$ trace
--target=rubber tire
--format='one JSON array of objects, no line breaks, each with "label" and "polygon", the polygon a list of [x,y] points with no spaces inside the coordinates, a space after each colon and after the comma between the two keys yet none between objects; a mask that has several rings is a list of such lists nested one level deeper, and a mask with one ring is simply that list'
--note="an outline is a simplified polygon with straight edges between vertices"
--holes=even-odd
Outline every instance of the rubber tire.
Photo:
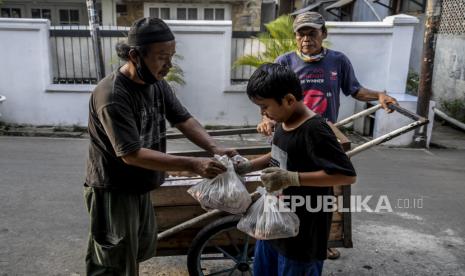
[{"label": "rubber tire", "polygon": [[203,228],[196,236],[192,242],[187,254],[187,261],[188,271],[190,276],[202,276],[198,273],[199,269],[197,263],[198,257],[201,252],[202,247],[208,240],[212,236],[222,230],[236,226],[239,221],[241,217],[240,215],[231,215],[219,219],[211,223]]}]

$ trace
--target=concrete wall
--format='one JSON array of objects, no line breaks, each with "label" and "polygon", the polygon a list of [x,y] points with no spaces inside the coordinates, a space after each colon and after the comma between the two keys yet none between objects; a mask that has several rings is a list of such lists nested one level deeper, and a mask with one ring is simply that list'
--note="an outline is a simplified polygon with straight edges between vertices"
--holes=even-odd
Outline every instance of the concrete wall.
[{"label": "concrete wall", "polygon": [[177,89],[177,94],[180,99],[197,118],[204,124],[217,125],[242,125],[255,124],[259,118],[257,110],[250,104],[248,99],[243,92],[224,93],[230,85],[231,51],[231,34],[232,30],[230,21],[201,22],[197,21],[168,21],[175,34],[177,42],[177,52],[182,55],[183,59],[180,63],[184,71],[186,85]]},{"label": "concrete wall", "polygon": [[450,35],[440,34],[437,39],[436,48],[434,69],[433,78],[433,96],[436,101],[456,99],[465,99],[465,35]]},{"label": "concrete wall", "polygon": [[[0,93],[8,98],[2,105],[3,120],[10,123],[83,125],[87,123],[87,103],[92,85],[51,85],[52,68],[50,55],[49,26],[46,20],[0,19],[0,40],[11,42],[2,46],[4,50],[0,52],[0,58],[3,62],[0,72]],[[168,21],[177,38],[177,52],[185,58],[180,63],[185,73],[186,86],[177,88],[177,95],[193,114],[204,124],[221,125],[253,125],[259,121],[258,108],[249,102],[244,92],[244,86],[230,85],[231,51],[231,22],[185,21]],[[389,92],[404,93],[407,75],[413,27],[417,19],[401,15],[387,18],[382,22],[328,22],[330,40],[332,49],[343,51],[351,60],[359,80],[366,87],[380,90],[385,89]],[[347,117],[360,107],[350,98],[343,97],[340,118]]]},{"label": "concrete wall", "polygon": [[6,19],[0,18],[0,41],[9,43],[2,43],[2,50],[0,54],[2,62],[0,69],[0,94],[5,95],[7,99],[1,106],[2,120],[13,123],[23,123],[36,125],[47,124],[75,124],[84,125],[87,121],[86,109],[89,93],[83,93],[70,95],[63,93],[54,94],[45,92],[51,81],[51,62],[49,42],[49,21],[41,19]]},{"label": "concrete wall", "polygon": [[412,48],[410,62],[410,69],[419,74],[421,70],[421,65],[423,48],[423,44],[425,28],[425,18],[426,18],[424,14],[420,14],[415,16],[419,19],[419,23],[415,25],[413,37]]}]

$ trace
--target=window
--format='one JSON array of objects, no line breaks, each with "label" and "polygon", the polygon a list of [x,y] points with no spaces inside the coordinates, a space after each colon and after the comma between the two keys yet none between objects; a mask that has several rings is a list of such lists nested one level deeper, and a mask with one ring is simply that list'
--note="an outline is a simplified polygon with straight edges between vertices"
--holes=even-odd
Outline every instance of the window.
[{"label": "window", "polygon": [[1,17],[14,18],[20,18],[22,17],[21,13],[21,9],[19,8],[1,8]]},{"label": "window", "polygon": [[214,20],[214,9],[210,8],[205,8],[204,11],[204,20]]},{"label": "window", "polygon": [[223,8],[205,8],[204,11],[204,20],[225,20],[225,9]]},{"label": "window", "polygon": [[196,20],[198,19],[197,12],[197,8],[177,8],[176,11],[177,14],[176,17],[177,20]]},{"label": "window", "polygon": [[186,9],[184,8],[177,8],[177,20],[186,20],[187,16],[186,13]]},{"label": "window", "polygon": [[152,17],[159,18],[159,8],[150,8],[149,11],[149,16]]},{"label": "window", "polygon": [[197,8],[189,8],[188,11],[188,20],[197,20]]},{"label": "window", "polygon": [[224,9],[215,9],[215,20],[224,20]]},{"label": "window", "polygon": [[116,11],[119,17],[120,16],[126,16],[128,15],[127,10],[127,5],[125,4],[116,4]]},{"label": "window", "polygon": [[34,8],[32,9],[31,10],[31,17],[34,18],[40,18],[47,19],[51,21],[52,19],[51,13],[51,9],[41,8]]},{"label": "window", "polygon": [[168,8],[149,8],[149,15],[150,17],[154,17],[166,20],[169,20],[170,18],[170,9]]},{"label": "window", "polygon": [[80,21],[79,20],[79,10],[75,9],[59,9],[59,24],[62,25],[79,25]]},{"label": "window", "polygon": [[165,20],[169,20],[170,18],[170,9],[168,8],[161,8],[160,11],[160,18]]},{"label": "window", "polygon": [[231,9],[229,5],[221,4],[212,4],[204,5],[206,4],[186,3],[149,3],[145,2],[144,5],[144,16],[157,17],[166,20],[231,20]]}]

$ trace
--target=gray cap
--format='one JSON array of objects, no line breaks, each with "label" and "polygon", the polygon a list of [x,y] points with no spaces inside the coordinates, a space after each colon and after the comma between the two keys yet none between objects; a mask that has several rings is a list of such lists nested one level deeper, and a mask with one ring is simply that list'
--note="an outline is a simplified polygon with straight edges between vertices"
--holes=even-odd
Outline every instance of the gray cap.
[{"label": "gray cap", "polygon": [[293,26],[294,32],[297,32],[300,28],[305,27],[310,27],[314,28],[319,29],[325,24],[325,21],[322,15],[316,12],[309,11],[300,14],[296,17],[293,23]]}]

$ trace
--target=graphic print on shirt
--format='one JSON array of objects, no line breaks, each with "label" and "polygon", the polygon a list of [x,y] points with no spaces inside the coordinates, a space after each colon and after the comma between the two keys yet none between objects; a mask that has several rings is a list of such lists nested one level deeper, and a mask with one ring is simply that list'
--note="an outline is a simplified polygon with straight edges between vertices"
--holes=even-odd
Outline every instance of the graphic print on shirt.
[{"label": "graphic print on shirt", "polygon": [[[315,112],[321,115],[324,115],[328,108],[329,102],[328,104],[329,99],[333,94],[329,91],[321,91],[328,86],[325,84],[326,78],[326,72],[324,68],[315,68],[310,70],[299,76],[303,90],[304,99],[303,100],[305,105]],[[337,77],[337,72],[331,71],[330,72],[329,76],[331,80]]]},{"label": "graphic print on shirt", "polygon": [[305,105],[311,109],[313,111],[321,115],[325,113],[326,111],[328,106],[328,102],[325,94],[321,91],[315,89],[311,89],[303,92],[304,96],[303,100]]},{"label": "graphic print on shirt", "polygon": [[159,98],[155,95],[153,98],[153,102],[149,104],[150,106],[140,109],[141,123],[141,128],[140,137],[141,147],[153,149],[157,149],[161,142],[161,138],[165,135],[161,130],[165,123],[165,119],[162,110],[161,106],[162,104]]},{"label": "graphic print on shirt", "polygon": [[287,160],[288,156],[287,152],[284,151],[274,144],[272,144],[270,166],[275,167],[277,167],[288,170],[287,169]]}]

